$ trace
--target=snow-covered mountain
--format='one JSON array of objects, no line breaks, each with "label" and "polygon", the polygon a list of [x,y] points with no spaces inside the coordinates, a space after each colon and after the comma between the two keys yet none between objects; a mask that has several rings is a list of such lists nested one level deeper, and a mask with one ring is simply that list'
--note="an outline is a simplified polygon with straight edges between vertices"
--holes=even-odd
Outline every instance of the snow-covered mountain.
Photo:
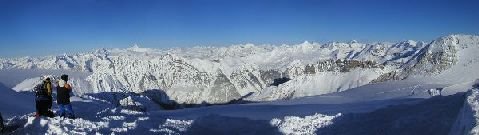
[{"label": "snow-covered mountain", "polygon": [[[436,39],[428,43],[412,41],[396,43],[384,43],[364,44],[354,41],[347,43],[331,43],[323,44],[306,42],[298,45],[284,45],[280,46],[264,45],[257,46],[249,44],[226,47],[209,47],[181,48],[165,50],[135,47],[124,49],[102,49],[87,53],[57,56],[13,58],[0,60],[0,111],[5,119],[5,134],[229,134],[233,133],[246,134],[449,134],[479,134],[478,116],[479,98],[479,36],[465,35],[451,35]],[[39,83],[40,75],[46,75],[56,80],[60,74],[69,74],[76,94],[71,98],[77,119],[34,117],[33,86]],[[248,104],[232,104],[182,109],[166,110],[171,104],[237,103],[250,103]],[[438,88],[442,90],[441,94],[430,92]],[[54,112],[59,107],[54,103]]]},{"label": "snow-covered mountain", "polygon": [[[279,46],[243,44],[226,47],[205,47],[162,49],[141,48],[137,46],[125,49],[101,49],[88,53],[56,56],[12,58],[8,59],[4,58],[0,59],[0,70],[57,70],[74,72],[72,83],[76,89],[75,93],[80,94],[106,92],[134,92],[139,93],[151,90],[163,90],[171,99],[181,103],[224,103],[242,98],[247,95],[246,99],[257,101],[287,99],[343,91],[375,82],[402,79],[412,76],[431,76],[436,75],[458,64],[477,63],[477,60],[470,60],[461,55],[479,46],[479,36],[465,35],[451,35],[449,36],[441,37],[429,43],[412,41],[410,40],[397,43],[381,43],[365,44],[354,41],[346,43],[335,42],[323,44],[307,42],[296,45],[283,45]],[[31,78],[13,89],[20,91],[27,90],[33,86]]]}]

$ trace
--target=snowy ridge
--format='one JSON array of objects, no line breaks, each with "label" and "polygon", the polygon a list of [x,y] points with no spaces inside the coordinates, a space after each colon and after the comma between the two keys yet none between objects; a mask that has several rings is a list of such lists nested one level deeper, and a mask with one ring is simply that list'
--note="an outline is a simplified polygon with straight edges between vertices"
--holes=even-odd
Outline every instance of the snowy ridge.
[{"label": "snowy ridge", "polygon": [[[426,46],[417,57],[420,58],[412,65],[414,66],[413,71],[416,72],[431,74],[439,74],[440,72],[450,68],[458,63],[462,63],[467,62],[471,63],[471,61],[466,59],[472,59],[470,58],[476,59],[471,51],[476,51],[479,46],[479,36],[465,35],[452,35],[450,36],[442,37],[434,41]],[[461,56],[463,55],[470,55],[468,56]]]},{"label": "snowy ridge", "polygon": [[479,94],[478,89],[475,89],[470,92],[472,92],[471,95],[467,98],[467,102],[468,104],[472,109],[472,113],[474,117],[473,123],[475,123],[474,127],[471,129],[470,134],[479,134],[479,125],[476,123],[479,123]]},{"label": "snowy ridge", "polygon": [[[306,42],[296,45],[283,45],[279,46],[246,44],[227,47],[202,47],[170,49],[166,50],[146,48],[141,48],[137,46],[125,49],[101,49],[90,53],[34,58],[29,57],[10,59],[0,59],[0,69],[4,70],[13,69],[60,69],[92,73],[85,78],[77,78],[72,80],[77,84],[77,94],[105,92],[143,92],[149,90],[163,90],[171,99],[181,103],[225,103],[242,97],[251,93],[255,94],[248,100],[274,100],[316,95],[347,90],[373,82],[377,82],[394,79],[402,79],[412,75],[423,75],[438,74],[462,62],[461,53],[479,45],[479,37],[466,35],[452,35],[442,37],[430,43],[418,42],[410,40],[398,43],[383,43],[365,44],[356,42],[342,43],[335,42],[324,44]],[[276,86],[271,86],[275,79],[285,77],[292,80]],[[321,83],[321,81],[334,81],[334,83]]]},{"label": "snowy ridge", "polygon": [[476,86],[476,88],[469,89],[468,92],[467,97],[462,108],[460,113],[459,113],[456,121],[449,134],[479,134],[479,125],[476,123],[479,123],[479,90],[477,86],[479,86],[479,79],[474,82],[470,84],[476,85]]}]

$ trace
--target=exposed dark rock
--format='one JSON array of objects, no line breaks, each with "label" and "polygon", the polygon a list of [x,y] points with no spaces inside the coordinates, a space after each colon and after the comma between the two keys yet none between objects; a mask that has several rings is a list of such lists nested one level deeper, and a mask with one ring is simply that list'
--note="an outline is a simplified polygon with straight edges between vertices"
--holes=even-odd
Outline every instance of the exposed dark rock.
[{"label": "exposed dark rock", "polygon": [[281,84],[285,83],[290,80],[292,79],[285,77],[283,77],[281,78],[274,79],[273,84],[272,82],[271,86],[277,86]]},{"label": "exposed dark rock", "polygon": [[272,84],[275,78],[279,78],[282,77],[282,73],[278,71],[274,70],[270,70],[266,71],[260,71],[261,78],[264,82],[270,84],[271,82]]},{"label": "exposed dark rock", "polygon": [[406,78],[406,76],[402,75],[401,72],[394,71],[392,72],[386,73],[381,75],[377,78],[371,81],[371,83],[384,82],[384,81],[393,80],[401,80]]}]

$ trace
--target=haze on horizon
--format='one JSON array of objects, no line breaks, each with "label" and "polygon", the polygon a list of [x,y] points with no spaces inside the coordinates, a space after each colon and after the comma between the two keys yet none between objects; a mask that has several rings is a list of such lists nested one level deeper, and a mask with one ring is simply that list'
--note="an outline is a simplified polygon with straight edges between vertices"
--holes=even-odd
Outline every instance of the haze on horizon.
[{"label": "haze on horizon", "polygon": [[394,42],[406,40],[412,40],[429,41],[441,36],[452,34],[479,34],[479,1],[475,0],[259,0],[235,0],[231,1],[211,0],[158,1],[150,0],[139,1],[127,0],[118,1],[110,0],[93,0],[75,1],[53,0],[40,1],[30,0],[1,0],[0,5],[0,57],[39,56],[74,52],[89,51],[96,48],[126,48],[136,43],[142,47],[161,48],[203,46],[225,46],[233,44],[251,43],[258,44],[297,44],[306,41],[324,42],[357,40],[361,42],[387,41]]}]

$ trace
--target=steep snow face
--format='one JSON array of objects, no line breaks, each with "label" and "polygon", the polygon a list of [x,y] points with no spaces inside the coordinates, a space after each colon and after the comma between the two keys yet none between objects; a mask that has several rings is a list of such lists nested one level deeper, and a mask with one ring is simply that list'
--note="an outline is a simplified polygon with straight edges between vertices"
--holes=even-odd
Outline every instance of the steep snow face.
[{"label": "steep snow face", "polygon": [[479,125],[477,124],[479,121],[479,94],[478,89],[469,89],[468,94],[463,106],[459,113],[455,122],[449,134],[479,134]]},{"label": "steep snow face", "polygon": [[[59,69],[86,72],[91,73],[86,77],[78,77],[72,80],[75,84],[79,94],[105,92],[143,92],[149,90],[163,90],[172,99],[180,103],[224,103],[254,93],[257,98],[251,100],[272,100],[315,95],[346,90],[373,82],[402,78],[398,75],[406,76],[420,72],[433,73],[438,73],[447,69],[463,60],[457,57],[470,57],[475,54],[464,53],[467,49],[478,45],[478,36],[453,35],[441,38],[428,44],[422,42],[408,41],[397,43],[386,43],[364,44],[356,42],[342,43],[335,42],[324,44],[306,42],[296,45],[283,45],[279,46],[265,45],[258,46],[249,44],[226,47],[206,47],[180,48],[164,50],[135,47],[124,49],[101,49],[90,53],[34,58],[28,57],[13,59],[0,59],[0,69]],[[287,78],[290,80],[277,86],[271,86],[277,78]],[[17,89],[28,89],[31,80],[26,79]]]},{"label": "steep snow face", "polygon": [[478,50],[479,44],[479,36],[463,35],[450,35],[438,39],[429,44],[419,53],[418,57],[420,57],[414,65],[413,72],[427,74],[438,74],[445,70],[450,68],[455,65],[465,66],[466,63],[470,64],[474,62],[475,63],[473,59],[477,59],[477,53],[472,53]]},{"label": "steep snow face", "polygon": [[479,99],[478,95],[479,95],[478,89],[474,89],[472,92],[472,93],[467,99],[467,104],[472,108],[471,112],[473,113],[474,118],[473,123],[477,123],[476,124],[472,129],[470,132],[472,134],[479,134],[479,125],[477,124],[479,121]]},{"label": "steep snow face", "polygon": [[455,64],[448,66],[451,67],[443,71],[438,75],[433,77],[437,80],[444,81],[452,83],[458,83],[462,82],[473,81],[479,77],[479,73],[476,71],[479,67],[479,53],[479,36],[456,35],[449,38],[450,42],[454,43],[454,47],[455,47],[457,51],[455,55],[455,60],[456,60]]}]

